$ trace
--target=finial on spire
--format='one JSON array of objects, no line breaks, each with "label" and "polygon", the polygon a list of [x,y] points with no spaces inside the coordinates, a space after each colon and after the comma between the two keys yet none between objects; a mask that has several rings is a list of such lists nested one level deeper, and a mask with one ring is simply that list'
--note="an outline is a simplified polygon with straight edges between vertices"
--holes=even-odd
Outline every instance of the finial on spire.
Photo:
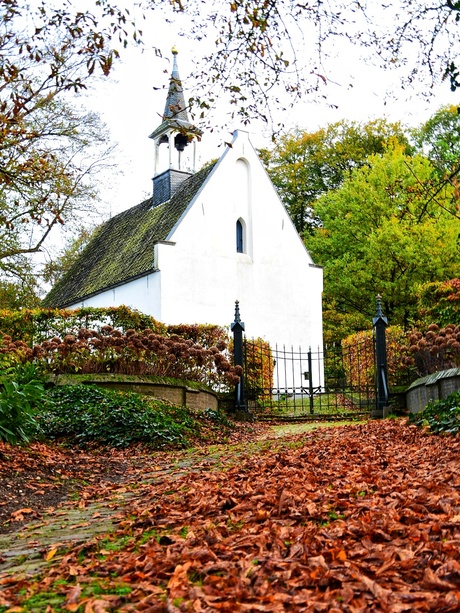
[{"label": "finial on spire", "polygon": [[231,325],[231,331],[232,331],[237,327],[244,331],[245,327],[245,325],[241,320],[240,312],[239,307],[239,302],[237,299],[235,302],[235,312],[234,321]]},{"label": "finial on spire", "polygon": [[176,46],[174,45],[171,50],[171,51],[173,55],[177,55],[178,54],[178,50]]},{"label": "finial on spire", "polygon": [[379,293],[376,297],[376,314],[374,318],[373,319],[373,326],[375,326],[378,321],[383,321],[386,326],[388,322],[387,318],[383,315],[382,306],[382,297]]}]

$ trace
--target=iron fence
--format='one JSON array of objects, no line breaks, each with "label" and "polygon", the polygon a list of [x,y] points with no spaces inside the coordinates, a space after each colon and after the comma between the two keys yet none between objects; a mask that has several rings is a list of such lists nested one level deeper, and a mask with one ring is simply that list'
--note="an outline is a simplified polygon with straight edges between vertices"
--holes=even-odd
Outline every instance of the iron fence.
[{"label": "iron fence", "polygon": [[350,347],[334,346],[315,351],[283,346],[270,347],[267,343],[245,339],[244,344],[245,396],[247,408],[259,419],[345,419],[369,416],[376,405],[376,393],[375,338],[367,338]]}]

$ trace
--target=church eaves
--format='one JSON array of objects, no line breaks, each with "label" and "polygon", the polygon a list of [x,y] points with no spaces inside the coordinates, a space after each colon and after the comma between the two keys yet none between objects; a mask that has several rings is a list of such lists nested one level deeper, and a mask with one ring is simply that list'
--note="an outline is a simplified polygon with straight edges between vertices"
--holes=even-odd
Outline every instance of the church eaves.
[{"label": "church eaves", "polygon": [[215,164],[211,164],[184,181],[178,190],[170,200],[154,208],[151,198],[117,215],[102,225],[70,269],[48,294],[43,301],[43,306],[61,308],[84,301],[88,297],[153,272],[154,254],[155,243],[168,239],[171,232],[206,181]]}]

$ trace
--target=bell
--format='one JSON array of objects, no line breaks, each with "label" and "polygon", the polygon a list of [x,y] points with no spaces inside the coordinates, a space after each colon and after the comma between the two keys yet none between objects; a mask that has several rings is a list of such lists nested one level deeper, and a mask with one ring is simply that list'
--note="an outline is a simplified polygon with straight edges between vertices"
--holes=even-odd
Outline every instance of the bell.
[{"label": "bell", "polygon": [[184,151],[184,150],[188,143],[188,139],[186,135],[179,133],[175,136],[175,148],[180,152]]}]

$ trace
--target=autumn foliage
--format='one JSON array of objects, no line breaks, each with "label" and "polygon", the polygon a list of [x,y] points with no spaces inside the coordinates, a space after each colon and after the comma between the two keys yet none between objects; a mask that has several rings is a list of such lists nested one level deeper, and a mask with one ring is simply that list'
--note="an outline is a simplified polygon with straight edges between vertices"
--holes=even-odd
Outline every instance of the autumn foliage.
[{"label": "autumn foliage", "polygon": [[38,364],[45,373],[64,374],[87,374],[110,373],[133,375],[150,375],[191,380],[205,383],[217,389],[232,387],[240,380],[241,368],[233,366],[227,331],[222,327],[210,325],[177,325],[168,327],[151,317],[125,307],[111,308],[89,308],[67,311],[41,309],[35,311],[5,312],[0,313],[0,368],[30,362]]},{"label": "autumn foliage", "polygon": [[446,281],[429,283],[422,287],[419,298],[419,310],[423,321],[435,322],[442,327],[454,322],[460,323],[460,278],[454,278]]},{"label": "autumn foliage", "polygon": [[[372,387],[375,383],[375,344],[372,330],[355,333],[342,340],[343,361],[347,382],[359,389],[363,387]],[[407,383],[412,371],[413,362],[407,342],[407,335],[400,326],[389,326],[386,330],[387,369],[389,385],[393,386]]]},{"label": "autumn foliage", "polygon": [[[225,469],[221,470],[209,454],[193,464],[193,469],[169,474],[170,457],[159,458],[157,467],[145,467],[128,504],[116,514],[117,528],[112,533],[96,536],[50,559],[45,572],[39,577],[6,577],[0,596],[9,607],[24,607],[52,595],[55,605],[68,610],[168,613],[220,611],[226,613],[258,612],[279,613],[290,611],[349,613],[427,611],[453,613],[460,609],[460,478],[456,469],[460,445],[458,437],[436,437],[400,421],[388,420],[311,432],[283,441],[274,439],[258,451],[239,455],[237,461],[228,453],[215,460]],[[93,498],[113,503],[115,493],[126,493],[126,485],[106,484],[102,487],[92,483],[80,500],[84,506]],[[44,550],[44,560],[57,550]]]},{"label": "autumn foliage", "polygon": [[449,324],[442,328],[435,324],[431,324],[428,328],[425,334],[416,330],[411,333],[409,337],[410,351],[412,355],[414,364],[418,375],[423,376],[436,372],[460,366],[460,327],[453,324]]},{"label": "autumn foliage", "polygon": [[149,375],[186,379],[203,382],[212,385],[235,385],[239,380],[240,368],[233,366],[225,355],[226,345],[222,339],[217,346],[207,348],[175,335],[167,336],[159,335],[148,329],[138,332],[132,329],[128,330],[124,333],[110,326],[103,326],[100,332],[81,328],[76,335],[69,334],[62,338],[56,336],[30,347],[22,341],[13,342],[10,336],[4,334],[0,346],[0,356],[19,363],[33,361],[40,363],[46,371],[56,374],[67,373],[91,374],[106,373]]},{"label": "autumn foliage", "polygon": [[270,398],[273,386],[274,366],[272,351],[269,343],[260,338],[254,339],[245,339],[245,378],[246,394],[248,399],[262,402],[266,399]]}]

